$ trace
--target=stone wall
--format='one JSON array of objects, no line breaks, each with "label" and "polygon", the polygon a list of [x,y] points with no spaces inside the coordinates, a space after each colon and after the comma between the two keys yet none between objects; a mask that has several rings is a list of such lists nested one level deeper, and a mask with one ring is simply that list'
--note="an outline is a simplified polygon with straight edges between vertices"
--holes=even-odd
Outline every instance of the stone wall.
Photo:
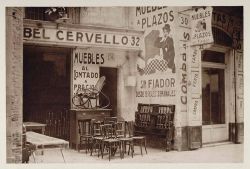
[{"label": "stone wall", "polygon": [[23,70],[23,26],[23,8],[9,7],[6,10],[6,78],[6,104],[7,102],[6,109],[6,134],[7,144],[6,148],[7,154],[7,163],[21,163],[22,157],[22,118],[23,114],[22,111],[22,100]]}]

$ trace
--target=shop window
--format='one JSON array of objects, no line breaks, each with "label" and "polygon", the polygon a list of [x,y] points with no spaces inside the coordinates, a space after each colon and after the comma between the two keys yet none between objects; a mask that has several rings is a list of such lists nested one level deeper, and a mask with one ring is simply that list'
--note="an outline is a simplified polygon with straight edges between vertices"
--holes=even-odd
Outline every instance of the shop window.
[{"label": "shop window", "polygon": [[203,125],[216,124],[224,124],[225,122],[225,111],[224,84],[224,69],[210,68],[203,68],[202,71],[202,119]]},{"label": "shop window", "polygon": [[[25,10],[25,19],[39,20],[48,21],[54,21],[55,19],[55,17],[51,15],[48,15],[45,11],[49,8],[47,7],[26,7]],[[68,9],[66,7],[65,9],[65,13],[67,13]]]},{"label": "shop window", "polygon": [[225,63],[225,57],[224,53],[207,50],[204,50],[202,53],[202,61],[208,62],[219,63]]},{"label": "shop window", "polygon": [[203,66],[202,71],[202,121],[203,125],[218,124],[224,124],[225,122],[225,69],[221,66],[221,68],[216,67],[219,65],[225,65],[225,55],[224,53],[206,50],[205,49],[202,53],[202,61],[206,63],[210,63],[209,66]]}]

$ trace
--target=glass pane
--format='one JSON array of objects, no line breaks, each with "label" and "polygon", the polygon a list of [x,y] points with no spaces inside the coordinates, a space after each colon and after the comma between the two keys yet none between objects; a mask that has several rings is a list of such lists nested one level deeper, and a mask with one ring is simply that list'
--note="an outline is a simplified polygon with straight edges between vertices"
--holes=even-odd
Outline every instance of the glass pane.
[{"label": "glass pane", "polygon": [[203,125],[214,124],[221,124],[225,123],[225,112],[224,81],[224,69],[207,68],[203,68],[202,71],[202,113]]},{"label": "glass pane", "polygon": [[225,55],[224,53],[207,50],[204,50],[202,53],[202,61],[210,62],[219,63],[225,63]]}]

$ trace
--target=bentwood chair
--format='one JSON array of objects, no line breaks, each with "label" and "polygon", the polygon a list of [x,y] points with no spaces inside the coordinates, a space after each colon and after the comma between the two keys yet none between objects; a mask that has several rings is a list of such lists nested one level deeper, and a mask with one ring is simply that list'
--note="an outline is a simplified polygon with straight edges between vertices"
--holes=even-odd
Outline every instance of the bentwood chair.
[{"label": "bentwood chair", "polygon": [[99,154],[101,150],[102,140],[104,139],[103,132],[103,126],[101,121],[93,121],[92,124],[92,136],[93,136],[92,138],[91,153],[90,155],[92,156],[93,150],[94,148],[96,151],[96,146],[99,146],[97,147],[98,149],[98,156],[99,158]]},{"label": "bentwood chair", "polygon": [[92,120],[90,119],[85,119],[81,120],[78,120],[78,128],[80,140],[78,147],[78,151],[80,151],[83,145],[85,145],[86,153],[86,155],[88,151],[91,150],[92,134],[92,128],[91,130],[92,124],[91,126]]},{"label": "bentwood chair", "polygon": [[[130,137],[133,138],[133,146],[134,146],[136,142],[139,142],[140,145],[141,155],[143,155],[142,151],[142,147],[144,144],[145,151],[147,155],[146,141],[146,137],[144,136],[135,136],[134,133],[134,121],[128,121],[127,124],[127,126],[129,134]],[[129,152],[130,150],[132,148],[129,148]],[[133,153],[133,150],[132,151]]]},{"label": "bentwood chair", "polygon": [[[131,148],[131,154],[133,159],[134,149],[133,140],[132,136],[129,132],[129,131],[128,127],[127,122],[121,122],[120,126],[119,124],[117,126],[118,131],[117,129],[116,133],[118,133],[120,137],[119,138],[121,142],[122,146],[122,158],[124,158],[124,154],[126,153],[126,145],[129,145],[129,149],[128,154],[129,154]],[[123,128],[121,127],[123,125],[124,125]],[[121,131],[121,130],[124,130],[122,132]],[[123,136],[123,137],[120,136],[124,135]]]},{"label": "bentwood chair", "polygon": [[120,158],[122,158],[121,141],[117,138],[116,137],[114,134],[115,133],[114,130],[114,125],[110,124],[105,124],[101,127],[103,127],[104,137],[104,139],[102,141],[102,147],[101,145],[102,152],[101,150],[102,154],[102,158],[103,158],[105,147],[108,151],[109,159],[110,162],[111,156],[114,156],[118,148],[120,153]]}]

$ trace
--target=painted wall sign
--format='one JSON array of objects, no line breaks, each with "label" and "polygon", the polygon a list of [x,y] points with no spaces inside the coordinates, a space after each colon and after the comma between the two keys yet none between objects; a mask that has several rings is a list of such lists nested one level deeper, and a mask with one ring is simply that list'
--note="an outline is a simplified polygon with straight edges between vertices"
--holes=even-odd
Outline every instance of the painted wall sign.
[{"label": "painted wall sign", "polygon": [[200,45],[209,43],[213,43],[213,36],[211,24],[212,20],[212,7],[206,7],[205,9],[203,8],[198,8],[198,10],[196,11],[194,10],[191,14],[191,26],[192,30],[191,41],[191,45]]},{"label": "painted wall sign", "polygon": [[[75,94],[76,94],[78,90],[82,91],[87,88],[93,88],[96,84],[98,80],[100,77],[100,67],[117,67],[123,64],[127,61],[125,56],[126,52],[124,51],[115,51],[105,50],[101,48],[78,48],[73,50],[73,53],[71,59],[72,66],[71,67],[71,98],[73,98]],[[77,100],[76,98],[74,104],[72,100],[71,108],[76,108],[73,104],[79,105]],[[91,103],[93,108],[94,106],[95,108],[95,100],[93,99]],[[106,83],[106,85],[110,85],[107,82]],[[83,105],[86,107],[89,105]]]},{"label": "painted wall sign", "polygon": [[98,53],[88,50],[74,50],[73,52],[72,63],[73,67],[72,67],[73,93],[74,94],[79,90],[83,90],[87,88],[93,88],[99,78],[99,65],[103,64],[105,62],[104,59],[104,54],[102,53]]},{"label": "painted wall sign", "polygon": [[171,102],[171,97],[172,99],[176,96],[176,92],[175,88],[176,86],[176,82],[174,76],[169,76],[162,74],[158,74],[158,75],[138,76],[137,80],[136,95],[137,99],[144,102],[149,103],[155,103],[153,104],[159,103],[162,101],[165,103],[172,103],[173,105],[174,101],[172,100]]},{"label": "painted wall sign", "polygon": [[187,112],[187,101],[188,103],[187,94],[187,62],[189,55],[189,45],[191,36],[190,31],[191,30],[187,27],[189,24],[189,20],[190,22],[189,16],[187,16],[183,14],[179,14],[179,27],[180,25],[179,32],[179,55],[177,63],[178,64],[177,67],[179,68],[178,77],[180,85],[179,87],[178,85],[179,91],[179,98],[178,100],[180,107],[181,112]]},{"label": "painted wall sign", "polygon": [[199,68],[200,63],[201,61],[200,50],[199,50],[196,48],[192,47],[191,49],[190,47],[190,55],[191,59],[190,60],[190,64],[192,68]]},{"label": "painted wall sign", "polygon": [[136,13],[135,11],[136,19],[136,25],[141,29],[146,30],[144,29],[155,27],[171,22],[173,22],[175,17],[174,16],[174,12],[171,8],[169,11],[169,7],[165,6],[157,6],[159,7],[153,6],[151,6],[146,7],[136,7]]},{"label": "painted wall sign", "polygon": [[191,107],[190,111],[192,112],[189,113],[189,117],[191,121],[200,121],[201,119],[200,120],[201,106],[200,108],[201,104],[201,100],[198,96],[198,98],[195,98],[195,97],[191,99],[190,107]]},{"label": "painted wall sign", "polygon": [[243,53],[241,52],[236,51],[236,56],[237,64],[237,68],[238,72],[243,72]]},{"label": "painted wall sign", "polygon": [[137,30],[144,30],[142,49],[143,49],[139,59],[138,58],[137,67],[138,72],[136,98],[138,102],[143,103],[158,103],[162,101],[162,104],[171,103],[177,104],[174,101],[176,97],[176,87],[177,83],[176,78],[176,59],[178,44],[175,31],[175,21],[177,17],[175,8],[171,7],[135,7],[135,22]]},{"label": "painted wall sign", "polygon": [[193,93],[200,93],[200,89],[201,85],[200,83],[201,75],[199,71],[191,71],[191,77],[192,89],[191,89]]},{"label": "painted wall sign", "polygon": [[212,22],[212,26],[214,26],[221,29],[225,32],[232,37],[234,34],[238,34],[239,35],[239,39],[243,39],[243,27],[242,23],[244,22],[238,18],[234,17],[222,12],[218,11],[213,11],[212,14],[213,12]]},{"label": "painted wall sign", "polygon": [[65,44],[79,46],[89,45],[114,47],[129,48],[140,49],[140,46],[141,40],[140,36],[121,33],[111,32],[113,33],[102,31],[103,32],[98,32],[90,30],[86,30],[78,29],[80,30],[75,30],[48,28],[26,27],[24,27],[23,34],[23,38],[25,41],[23,42],[47,42]]}]

